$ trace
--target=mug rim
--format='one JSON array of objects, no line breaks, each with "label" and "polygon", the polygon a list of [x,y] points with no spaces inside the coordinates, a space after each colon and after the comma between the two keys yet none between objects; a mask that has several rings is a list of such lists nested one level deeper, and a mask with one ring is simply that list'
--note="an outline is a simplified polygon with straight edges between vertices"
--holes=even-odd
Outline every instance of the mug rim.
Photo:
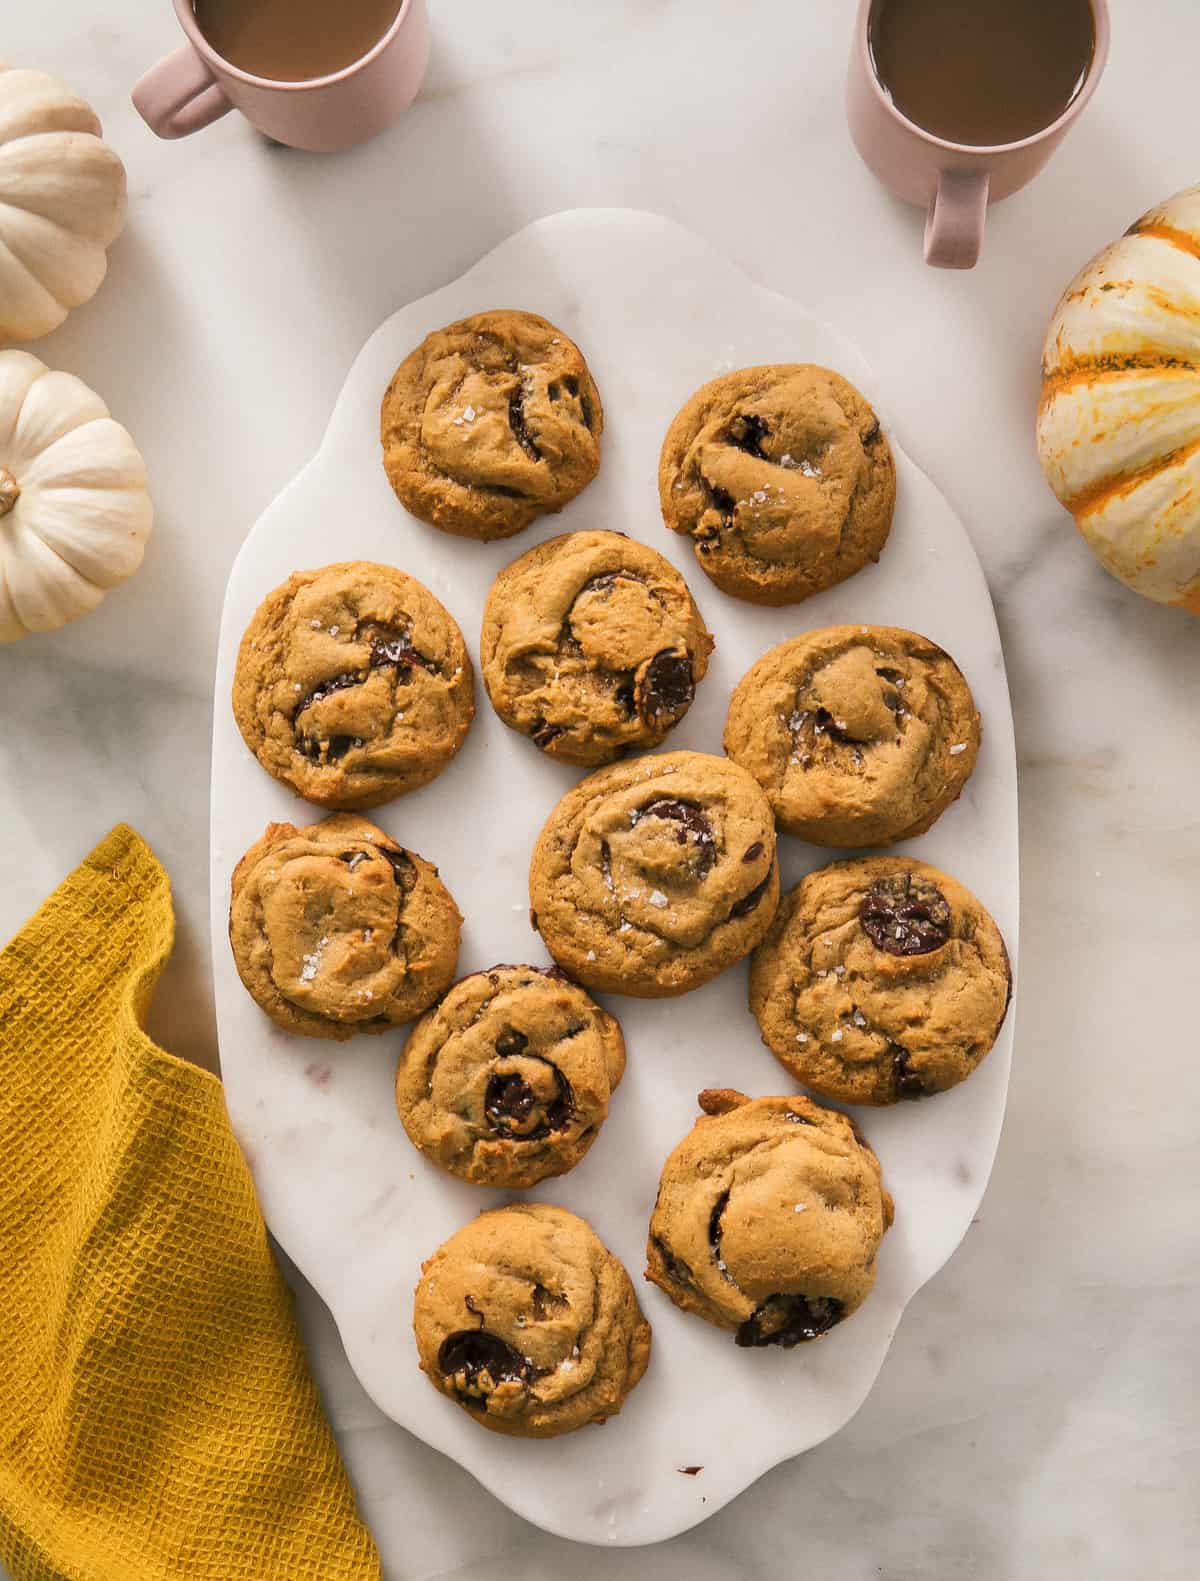
[{"label": "mug rim", "polygon": [[293,92],[331,85],[351,78],[383,52],[391,43],[406,19],[415,0],[402,0],[393,22],[368,51],[340,70],[320,76],[295,80],[263,77],[249,72],[229,61],[213,47],[200,29],[190,0],[173,0],[174,10],[188,41],[209,67],[217,66],[223,74],[254,87]]},{"label": "mug rim", "polygon": [[964,144],[942,138],[924,128],[904,114],[885,90],[876,70],[869,43],[869,18],[876,0],[862,0],[857,31],[857,43],[865,71],[877,100],[887,112],[923,141],[942,151],[962,155],[1005,154],[1031,148],[1069,126],[1082,112],[1094,93],[1108,60],[1111,28],[1108,0],[1088,0],[1095,27],[1095,41],[1092,59],[1082,86],[1063,112],[1053,122],[1024,138],[1002,144]]}]

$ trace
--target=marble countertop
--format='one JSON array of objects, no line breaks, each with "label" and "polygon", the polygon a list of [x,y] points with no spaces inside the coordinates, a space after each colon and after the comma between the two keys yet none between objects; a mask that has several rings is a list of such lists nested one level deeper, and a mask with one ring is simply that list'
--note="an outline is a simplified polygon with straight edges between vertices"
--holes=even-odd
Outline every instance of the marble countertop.
[{"label": "marble countertop", "polygon": [[908,391],[895,421],[902,443],[947,493],[972,532],[998,607],[1016,713],[1022,792],[1022,987],[1008,1119],[989,1193],[963,1248],[910,1306],[873,1394],[845,1432],[769,1476],[701,1529],[643,1556],[580,1549],[527,1528],[452,1465],[382,1418],[352,1377],[327,1313],[298,1279],[299,1308],[317,1376],[391,1581],[455,1576],[522,1581],[652,1574],[661,1581],[773,1581],[825,1573],[849,1581],[1192,1576],[1200,1537],[1196,1500],[1200,1063],[1186,995],[1195,971],[1200,830],[1192,779],[1200,754],[1200,622],[1137,600],[1101,572],[1044,486],[1031,442],[1040,340],[1055,299],[1077,267],[1152,202],[1198,179],[1194,113],[1200,11],[1184,0],[1114,0],[1114,55],[1091,109],[1041,179],[992,213],[981,266],[962,276],[920,264],[921,217],[891,200],[856,161],[840,102],[853,9],[848,0],[759,0],[751,11],[710,0],[614,0],[596,6],[434,0],[434,60],[421,98],[401,127],[355,154],[321,159],[268,145],[234,116],[183,144],[157,143],[128,105],[128,86],[179,38],[167,0],[59,0],[5,17],[5,58],[59,73],[94,102],[129,169],[131,215],[101,295],[33,350],[94,384],[138,439],[149,465],[159,519],[143,571],[98,612],[63,632],[5,649],[0,788],[0,932],[7,936],[116,820],[130,821],[153,843],[174,881],[180,936],[150,1026],[167,1048],[215,1067],[206,924],[208,765],[213,661],[225,576],[246,528],[313,452],[352,357],[386,313],[452,277],[529,219],[573,205],[630,204],[671,215],[853,337],[889,387]]}]

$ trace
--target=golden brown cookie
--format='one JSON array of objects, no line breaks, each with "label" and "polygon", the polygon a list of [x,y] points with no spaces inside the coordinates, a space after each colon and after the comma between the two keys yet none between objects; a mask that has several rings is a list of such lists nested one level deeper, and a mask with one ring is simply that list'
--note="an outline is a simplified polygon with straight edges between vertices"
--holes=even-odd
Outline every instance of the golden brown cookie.
[{"label": "golden brown cookie", "polygon": [[461,747],[474,714],[473,670],[458,626],[438,600],[415,579],[392,567],[354,560],[294,574],[263,601],[242,638],[233,685],[233,709],[242,736],[263,767],[306,799],[326,807],[366,809],[418,788],[435,778]]},{"label": "golden brown cookie", "polygon": [[454,978],[462,919],[435,866],[397,844],[365,818],[339,813],[308,829],[273,823],[244,856],[233,873],[229,931],[235,962],[244,986],[269,1017],[283,1029],[308,1036],[346,1040],[358,1032],[381,1032],[416,1018],[439,997]]},{"label": "golden brown cookie", "polygon": [[593,479],[598,469],[604,409],[582,352],[561,330],[535,314],[510,309],[479,313],[431,333],[399,366],[382,401],[381,430],[385,469],[396,495],[411,513],[448,533],[484,540],[504,538],[521,530],[539,515],[561,509]]},{"label": "golden brown cookie", "polygon": [[895,495],[893,454],[873,410],[853,385],[830,369],[805,364],[762,366],[728,373],[701,388],[676,415],[663,444],[659,475],[660,500],[666,527],[692,538],[697,559],[712,581],[725,592],[759,604],[784,605],[804,599],[847,578],[880,555],[890,529]]},{"label": "golden brown cookie", "polygon": [[897,855],[838,862],[810,874],[782,900],[774,924],[755,954],[750,975],[750,1005],[764,1040],[793,1076],[821,1095],[841,1102],[884,1105],[943,1091],[968,1077],[993,1046],[1009,1004],[1012,977],[1002,936],[988,912],[960,883],[925,863]]},{"label": "golden brown cookie", "polygon": [[585,1221],[564,1209],[539,1203],[514,1205],[485,1212],[456,1233],[425,1263],[415,1297],[414,1327],[422,1368],[434,1386],[468,1411],[481,1425],[501,1434],[531,1438],[553,1437],[613,1416],[647,1369],[651,1335],[627,1272]]},{"label": "golden brown cookie", "polygon": [[800,1096],[751,1099],[730,1090],[701,1092],[702,1117],[666,1161],[650,1226],[646,1275],[680,1307],[734,1334],[739,1347],[788,1347],[820,1337],[859,1308],[875,1282],[877,1249],[893,1218],[893,1201],[882,1184],[879,1161],[850,1119]]},{"label": "golden brown cookie", "polygon": [[960,793],[975,766],[981,727],[968,684],[950,656],[923,636],[898,628],[852,625],[814,630],[777,645],[751,667],[733,694],[725,731],[725,752],[754,776],[765,792],[781,830],[816,845],[851,848],[886,845],[924,833]]},{"label": "golden brown cookie", "polygon": [[611,761],[629,749],[657,745],[690,708],[696,684],[705,674],[713,641],[682,577],[666,559],[641,543],[613,531],[582,531],[545,541],[502,570],[490,591],[484,613],[480,656],[482,673],[493,707],[507,725],[532,739],[549,757],[591,767]]},{"label": "golden brown cookie", "polygon": [[556,962],[590,989],[654,998],[681,994],[701,985],[750,951],[765,932],[777,904],[779,886],[774,824],[764,795],[750,775],[728,760],[690,751],[648,756],[597,771],[564,796],[545,823],[534,849],[530,873],[531,918]]},{"label": "golden brown cookie", "polygon": [[411,1141],[436,1164],[472,1184],[521,1189],[569,1171],[589,1150],[608,1112],[609,1100],[624,1073],[625,1051],[619,1024],[556,968],[502,965],[463,978],[412,1030],[399,1061],[396,1084],[397,1107]]}]

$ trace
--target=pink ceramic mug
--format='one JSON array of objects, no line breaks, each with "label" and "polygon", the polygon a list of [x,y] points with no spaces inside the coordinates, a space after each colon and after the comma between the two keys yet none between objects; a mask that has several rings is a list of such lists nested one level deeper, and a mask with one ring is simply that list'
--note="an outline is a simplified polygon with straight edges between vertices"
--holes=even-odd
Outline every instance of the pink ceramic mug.
[{"label": "pink ceramic mug", "polygon": [[984,148],[944,141],[907,119],[895,106],[876,74],[869,41],[869,22],[873,0],[860,0],[847,84],[847,111],[852,138],[861,157],[876,176],[899,198],[927,209],[924,255],[927,262],[940,267],[971,268],[977,262],[983,237],[987,205],[1017,192],[1039,172],[1089,102],[1105,66],[1109,49],[1110,29],[1107,0],[1091,0],[1095,31],[1094,56],[1085,82],[1064,113],[1041,131],[1021,141]]},{"label": "pink ceramic mug", "polygon": [[132,100],[140,115],[158,136],[169,139],[187,137],[236,107],[262,132],[280,143],[306,150],[331,153],[368,140],[396,121],[417,95],[429,58],[429,31],[426,0],[403,0],[390,28],[362,58],[333,75],[302,81],[272,80],[247,73],[220,57],[199,30],[190,0],[172,0],[188,43],[153,67],[134,87]]}]

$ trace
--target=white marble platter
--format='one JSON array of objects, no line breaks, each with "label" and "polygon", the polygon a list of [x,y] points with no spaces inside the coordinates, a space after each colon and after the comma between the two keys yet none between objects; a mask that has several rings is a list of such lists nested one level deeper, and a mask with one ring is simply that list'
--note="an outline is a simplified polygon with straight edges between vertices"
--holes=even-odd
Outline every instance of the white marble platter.
[{"label": "white marble platter", "polygon": [[[295,1039],[271,1027],[239,985],[225,928],[231,869],[268,821],[319,817],[263,772],[242,745],[227,705],[238,640],[258,601],[293,570],[354,557],[394,563],[424,581],[456,616],[475,655],[484,595],[499,568],[540,539],[577,528],[618,528],[655,546],[685,573],[718,643],[708,677],[669,746],[719,752],[725,708],[736,680],[768,646],[802,629],[852,620],[910,626],[949,648],[966,672],[984,719],[984,749],[965,795],[912,850],[963,880],[994,913],[1015,963],[1018,910],[1017,806],[1013,734],[1002,652],[984,577],[963,526],[931,481],[897,448],[898,500],[893,533],[879,565],[793,610],[759,610],[720,595],[697,568],[689,544],[662,528],[655,489],[658,446],[671,416],[698,384],[731,367],[770,361],[817,361],[840,369],[863,388],[887,424],[904,391],[880,388],[854,347],[791,300],[757,287],[706,243],[671,222],[633,210],[577,210],[539,221],[506,241],[453,284],[397,312],[372,337],[353,366],[318,454],[253,527],[229,578],[216,677],[211,846],[212,922],[219,1035],[228,1106],[272,1232],[331,1308],[355,1372],[385,1413],[462,1464],[515,1511],[548,1530],[583,1541],[634,1545],[670,1537],[707,1518],[772,1466],[827,1438],[849,1419],[871,1388],[906,1304],[957,1247],[982,1199],[1002,1122],[1011,1053],[1012,1014],[991,1057],[963,1087],[922,1103],[859,1113],[897,1203],[897,1220],[880,1253],[878,1285],[862,1310],[820,1342],[788,1353],[738,1350],[729,1337],[678,1311],[641,1277],[647,1223],[663,1158],[692,1122],[702,1086],[735,1086],[756,1095],[790,1090],[745,1008],[745,965],[679,1001],[609,1000],[626,1033],[630,1067],[597,1145],[574,1173],[530,1193],[582,1213],[632,1272],[655,1333],[651,1369],[618,1418],[560,1440],[531,1444],[491,1436],[433,1390],[417,1370],[410,1303],[421,1260],[474,1213],[503,1199],[440,1175],[410,1146],[392,1105],[392,1080],[403,1033],[338,1045]],[[379,463],[378,402],[396,364],[428,331],[465,314],[496,306],[528,307],[558,322],[584,349],[603,395],[607,420],[600,477],[564,514],[490,547],[447,537],[410,517],[395,500]],[[479,686],[479,713],[462,753],[434,784],[371,815],[391,834],[436,863],[467,918],[459,971],[547,957],[528,923],[527,860],[537,829],[577,773],[549,762],[495,719]],[[785,884],[831,856],[784,838],[781,850]]]}]

